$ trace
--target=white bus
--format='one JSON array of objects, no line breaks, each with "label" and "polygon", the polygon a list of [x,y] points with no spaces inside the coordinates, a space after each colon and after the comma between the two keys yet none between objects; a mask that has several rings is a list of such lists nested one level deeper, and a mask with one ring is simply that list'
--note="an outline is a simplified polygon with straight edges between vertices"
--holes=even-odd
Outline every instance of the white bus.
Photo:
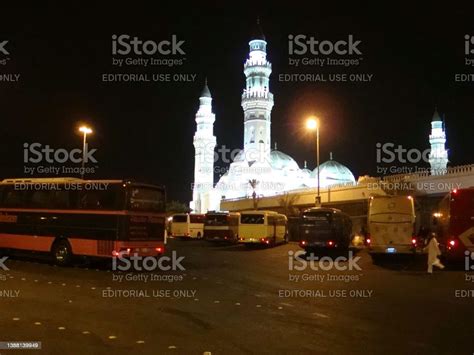
[{"label": "white bus", "polygon": [[248,245],[256,244],[269,245],[273,246],[279,243],[285,243],[288,241],[287,224],[287,217],[274,211],[254,210],[241,212],[239,230],[239,242]]},{"label": "white bus", "polygon": [[370,198],[368,217],[369,237],[367,241],[369,252],[374,259],[383,255],[392,254],[407,254],[416,252],[415,224],[415,214],[414,201],[411,196],[378,196]]},{"label": "white bus", "polygon": [[186,238],[199,239],[203,237],[204,231],[204,224],[205,214],[187,214],[176,214],[172,216],[171,227],[171,235],[174,237]]},{"label": "white bus", "polygon": [[240,213],[234,212],[207,212],[204,225],[204,239],[211,242],[222,242],[235,243],[238,241],[239,229]]}]

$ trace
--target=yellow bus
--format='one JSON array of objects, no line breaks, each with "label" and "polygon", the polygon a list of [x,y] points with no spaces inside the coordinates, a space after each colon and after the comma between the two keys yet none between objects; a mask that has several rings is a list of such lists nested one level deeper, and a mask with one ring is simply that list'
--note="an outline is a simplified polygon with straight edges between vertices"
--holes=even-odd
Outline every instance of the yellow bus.
[{"label": "yellow bus", "polygon": [[248,245],[253,245],[257,244],[266,245],[274,245],[288,242],[287,217],[284,215],[273,211],[257,210],[241,212],[239,230],[239,242]]}]

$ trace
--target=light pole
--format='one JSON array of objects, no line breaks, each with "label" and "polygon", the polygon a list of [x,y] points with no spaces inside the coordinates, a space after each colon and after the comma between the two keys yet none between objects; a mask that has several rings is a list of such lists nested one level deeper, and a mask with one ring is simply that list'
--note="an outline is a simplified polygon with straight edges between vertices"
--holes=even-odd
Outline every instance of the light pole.
[{"label": "light pole", "polygon": [[86,126],[81,126],[79,129],[79,131],[83,133],[83,154],[81,172],[81,179],[85,178],[84,177],[85,170],[86,150],[86,140],[87,134],[88,134],[92,133],[92,129]]},{"label": "light pole", "polygon": [[320,160],[319,155],[320,157],[319,140],[319,122],[317,118],[312,117],[307,119],[306,124],[306,125],[309,130],[315,130],[316,132],[316,150],[317,172],[317,195],[315,201],[316,206],[319,207],[321,206],[320,185]]}]

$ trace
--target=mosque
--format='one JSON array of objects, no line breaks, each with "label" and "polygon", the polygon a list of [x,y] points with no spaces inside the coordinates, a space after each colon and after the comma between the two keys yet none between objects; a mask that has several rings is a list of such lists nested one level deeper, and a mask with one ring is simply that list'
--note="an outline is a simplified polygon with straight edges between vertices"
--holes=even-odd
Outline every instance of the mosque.
[{"label": "mosque", "polygon": [[[243,148],[236,154],[226,173],[222,175],[217,183],[214,182],[214,161],[216,141],[213,130],[215,115],[212,110],[212,97],[206,81],[204,88],[199,99],[200,103],[196,116],[197,129],[194,136],[195,160],[193,199],[190,203],[191,210],[195,213],[205,213],[209,210],[220,210],[221,200],[259,196],[279,195],[287,191],[308,188],[314,189],[318,184],[317,167],[312,171],[308,169],[305,161],[303,168],[290,156],[278,150],[276,146],[271,147],[271,113],[274,102],[274,96],[270,90],[270,75],[272,71],[272,65],[267,59],[267,42],[259,24],[249,43],[249,55],[244,64],[246,83],[241,99],[244,116],[244,127]],[[320,189],[336,185],[356,185],[355,177],[347,167],[332,159],[332,153],[330,159],[319,166]],[[430,164],[438,171],[446,167],[448,161],[445,146],[444,124],[436,111],[432,123]]]}]

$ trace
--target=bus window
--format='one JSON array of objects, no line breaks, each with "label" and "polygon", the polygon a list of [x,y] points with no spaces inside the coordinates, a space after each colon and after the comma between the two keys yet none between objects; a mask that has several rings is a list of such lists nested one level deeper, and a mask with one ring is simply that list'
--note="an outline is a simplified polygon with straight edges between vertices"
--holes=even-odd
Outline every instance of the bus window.
[{"label": "bus window", "polygon": [[82,191],[81,194],[79,204],[81,209],[95,209],[114,210],[121,209],[122,206],[119,206],[120,198],[121,195],[118,190],[121,189],[117,186],[107,187],[107,190],[96,190]]},{"label": "bus window", "polygon": [[187,223],[187,215],[174,215],[173,218],[173,222],[178,223]]},{"label": "bus window", "polygon": [[3,194],[3,201],[2,205],[5,207],[23,207],[24,194],[23,191],[17,190],[13,186],[9,186],[4,189]]},{"label": "bus window", "polygon": [[222,225],[226,225],[229,223],[228,216],[225,214],[209,214],[206,216],[205,223],[207,225],[213,225],[217,226]]},{"label": "bus window", "polygon": [[332,213],[330,212],[310,212],[308,213],[304,213],[302,217],[302,222],[303,224],[319,226],[328,226],[331,224],[332,220]]},{"label": "bus window", "polygon": [[164,193],[162,190],[143,187],[132,187],[129,192],[130,196],[129,200],[130,210],[139,211],[143,211],[164,212],[165,208],[165,200]]},{"label": "bus window", "polygon": [[242,214],[241,217],[241,223],[244,224],[264,224],[264,215],[258,214]]},{"label": "bus window", "polygon": [[190,214],[190,223],[204,223],[205,217],[205,215],[195,214]]}]

